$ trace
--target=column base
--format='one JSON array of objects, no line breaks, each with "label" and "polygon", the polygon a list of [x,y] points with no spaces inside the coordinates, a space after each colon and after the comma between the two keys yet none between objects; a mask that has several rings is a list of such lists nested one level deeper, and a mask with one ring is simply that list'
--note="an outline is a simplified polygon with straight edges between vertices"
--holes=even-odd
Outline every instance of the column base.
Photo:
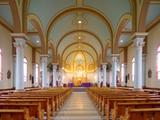
[{"label": "column base", "polygon": [[145,91],[141,88],[133,88],[133,91]]},{"label": "column base", "polygon": [[48,89],[50,87],[42,87],[42,89]]},{"label": "column base", "polygon": [[117,86],[110,86],[111,89],[113,89],[117,88]]},{"label": "column base", "polygon": [[16,89],[15,92],[25,92],[25,89]]}]

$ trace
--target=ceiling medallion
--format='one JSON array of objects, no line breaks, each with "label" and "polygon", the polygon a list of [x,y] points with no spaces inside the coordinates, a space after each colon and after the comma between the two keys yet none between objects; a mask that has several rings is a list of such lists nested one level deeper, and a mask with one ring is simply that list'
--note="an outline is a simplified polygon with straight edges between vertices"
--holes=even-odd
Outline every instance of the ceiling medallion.
[{"label": "ceiling medallion", "polygon": [[77,29],[82,29],[82,28],[85,24],[86,26],[88,22],[82,13],[76,13],[76,14],[73,20],[72,19],[72,24],[76,26]]},{"label": "ceiling medallion", "polygon": [[79,32],[74,36],[74,40],[78,42],[80,42],[84,40],[85,38],[85,36],[80,32]]}]

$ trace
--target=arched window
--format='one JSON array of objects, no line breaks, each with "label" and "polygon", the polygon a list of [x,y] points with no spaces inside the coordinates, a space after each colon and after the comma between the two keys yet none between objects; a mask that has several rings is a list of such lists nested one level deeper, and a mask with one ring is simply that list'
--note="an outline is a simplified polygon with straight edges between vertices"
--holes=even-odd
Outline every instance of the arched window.
[{"label": "arched window", "polygon": [[135,77],[134,79],[135,73],[135,58],[133,58],[132,61],[132,81],[134,81]]},{"label": "arched window", "polygon": [[39,68],[38,64],[36,64],[35,73],[35,81],[38,82],[39,72]]},{"label": "arched window", "polygon": [[2,80],[2,50],[0,48],[0,80]]},{"label": "arched window", "polygon": [[27,79],[27,59],[25,57],[23,61],[24,69],[24,80],[26,83]]},{"label": "arched window", "polygon": [[160,80],[160,45],[157,50],[157,71],[156,69],[157,73],[157,79]]}]

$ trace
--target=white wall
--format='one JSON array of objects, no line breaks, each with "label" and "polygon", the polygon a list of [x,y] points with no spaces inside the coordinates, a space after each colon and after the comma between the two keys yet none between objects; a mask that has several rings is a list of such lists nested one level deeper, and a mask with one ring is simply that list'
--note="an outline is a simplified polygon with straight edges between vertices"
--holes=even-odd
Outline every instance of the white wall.
[{"label": "white wall", "polygon": [[[147,62],[146,67],[146,85],[147,87],[156,88],[160,88],[160,81],[157,80],[156,75],[156,53],[158,45],[160,45],[160,22],[158,25],[153,28],[149,31],[148,40],[147,55],[146,64]],[[148,70],[151,69],[152,73],[152,78],[148,78]]]},{"label": "white wall", "polygon": [[87,73],[87,80],[92,83],[97,83],[98,75],[97,77],[97,72],[93,72],[91,73]]},{"label": "white wall", "polygon": [[120,54],[120,64],[123,64],[124,62],[124,51],[121,51]]},{"label": "white wall", "polygon": [[[2,68],[3,76],[3,80],[0,81],[0,89],[5,89],[14,87],[13,86],[13,67],[11,66],[13,66],[12,62],[13,64],[12,49],[12,39],[9,31],[2,26],[0,24],[0,48],[1,48],[3,53],[1,54],[3,54],[2,57],[3,55],[2,60]],[[7,72],[8,70],[11,71],[11,77],[9,80],[7,77]]]}]

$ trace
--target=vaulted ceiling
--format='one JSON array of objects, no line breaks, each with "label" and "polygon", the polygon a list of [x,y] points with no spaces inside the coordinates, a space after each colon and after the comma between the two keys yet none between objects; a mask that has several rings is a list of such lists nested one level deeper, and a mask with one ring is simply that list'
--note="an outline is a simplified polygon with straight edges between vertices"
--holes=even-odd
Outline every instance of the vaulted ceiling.
[{"label": "vaulted ceiling", "polygon": [[[141,15],[146,9],[146,15],[144,25],[146,27],[146,31],[150,28],[151,24],[158,19],[160,19],[160,0],[0,0],[0,22],[13,32],[17,32],[16,26],[18,26],[16,22],[19,19],[21,25],[20,32],[24,32],[28,35],[30,39],[29,43],[38,49],[40,49],[43,55],[46,48],[48,52],[52,48],[52,55],[51,55],[55,62],[59,62],[62,66],[64,65],[69,66],[67,70],[71,70],[76,54],[80,53],[84,55],[86,62],[90,68],[95,69],[99,63],[103,62],[107,62],[107,55],[114,51],[119,52],[119,50],[126,46],[129,42],[131,34],[137,30],[138,32],[138,24],[141,19]],[[19,18],[15,18],[18,16]],[[17,14],[14,13],[17,12]]]}]

